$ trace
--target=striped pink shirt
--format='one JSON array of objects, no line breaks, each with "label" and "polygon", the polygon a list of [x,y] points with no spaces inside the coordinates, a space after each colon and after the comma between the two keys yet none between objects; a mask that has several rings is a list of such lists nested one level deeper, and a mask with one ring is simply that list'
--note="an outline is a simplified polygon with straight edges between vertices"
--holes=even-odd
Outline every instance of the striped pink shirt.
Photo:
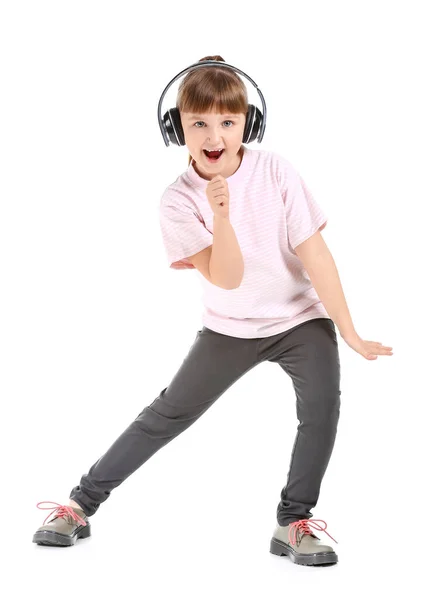
[{"label": "striped pink shirt", "polygon": [[[253,338],[266,337],[282,332],[313,318],[329,318],[294,248],[326,225],[327,217],[315,201],[300,175],[288,160],[276,153],[244,146],[244,154],[238,170],[227,179],[230,201],[230,221],[234,229],[244,259],[244,276],[238,289],[226,290],[212,284],[197,269],[203,288],[203,325],[217,332],[240,338]],[[213,213],[205,193],[209,181],[199,177],[192,164],[165,190],[160,203],[160,224],[169,266],[175,269],[190,269],[195,268],[186,258],[213,244]]]}]

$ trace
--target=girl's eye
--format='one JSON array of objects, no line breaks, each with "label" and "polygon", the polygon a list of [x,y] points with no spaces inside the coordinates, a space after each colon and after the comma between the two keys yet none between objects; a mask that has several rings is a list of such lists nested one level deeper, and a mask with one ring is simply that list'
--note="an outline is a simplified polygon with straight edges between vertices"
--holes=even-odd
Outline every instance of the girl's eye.
[{"label": "girl's eye", "polygon": [[[226,120],[225,122],[224,120],[224,123],[228,122],[230,123],[234,123],[234,122],[230,120]],[[197,122],[193,125],[197,125],[199,123],[204,123],[203,121],[199,121]],[[199,128],[201,127],[196,127]],[[231,127],[226,127],[229,128]]]}]

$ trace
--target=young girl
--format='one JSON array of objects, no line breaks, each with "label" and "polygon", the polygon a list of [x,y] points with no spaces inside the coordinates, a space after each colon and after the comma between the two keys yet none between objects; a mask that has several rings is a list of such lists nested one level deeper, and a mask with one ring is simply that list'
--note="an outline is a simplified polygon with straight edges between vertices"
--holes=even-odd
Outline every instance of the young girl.
[{"label": "young girl", "polygon": [[[321,542],[311,529],[326,531],[326,522],[311,519],[335,441],[340,409],[340,366],[335,324],[348,345],[368,360],[376,359],[378,355],[392,355],[391,347],[361,339],[354,329],[333,259],[320,233],[326,224],[326,217],[292,164],[277,153],[244,147],[242,139],[247,139],[246,115],[249,107],[245,85],[232,69],[210,65],[191,70],[179,86],[177,106],[180,116],[177,134],[185,143],[190,153],[188,167],[164,192],[160,205],[160,224],[169,264],[174,269],[196,269],[204,290],[203,325],[182,365],[170,383],[136,418],[72,490],[68,505],[36,506],[52,511],[34,535],[33,542],[43,545],[72,546],[76,540],[90,536],[90,518],[110,493],[160,449],[189,427],[231,386],[246,373],[264,361],[276,362],[291,378],[296,392],[298,425],[287,481],[281,492],[277,512],[277,525],[271,539],[270,552],[287,556],[300,565],[335,564],[338,559],[333,547]],[[224,61],[219,55],[200,60]]]}]

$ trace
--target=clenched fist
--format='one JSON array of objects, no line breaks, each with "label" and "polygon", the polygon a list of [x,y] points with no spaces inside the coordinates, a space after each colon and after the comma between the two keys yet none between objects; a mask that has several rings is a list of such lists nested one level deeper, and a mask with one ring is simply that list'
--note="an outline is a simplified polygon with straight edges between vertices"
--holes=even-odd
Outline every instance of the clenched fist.
[{"label": "clenched fist", "polygon": [[206,188],[206,195],[215,216],[218,216],[224,218],[229,218],[229,191],[227,181],[222,175],[219,174],[212,178]]}]

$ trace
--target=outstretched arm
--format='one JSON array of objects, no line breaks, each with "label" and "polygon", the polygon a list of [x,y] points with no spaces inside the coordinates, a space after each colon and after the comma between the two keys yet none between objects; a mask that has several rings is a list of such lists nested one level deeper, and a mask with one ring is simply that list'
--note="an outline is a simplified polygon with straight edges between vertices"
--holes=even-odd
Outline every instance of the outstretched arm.
[{"label": "outstretched arm", "polygon": [[331,319],[337,326],[341,336],[348,345],[367,359],[372,360],[376,359],[378,354],[392,355],[392,347],[387,347],[378,342],[362,340],[355,330],[347,304],[334,260],[319,230],[313,235],[295,248],[295,252],[301,261],[309,276],[315,290]]}]

